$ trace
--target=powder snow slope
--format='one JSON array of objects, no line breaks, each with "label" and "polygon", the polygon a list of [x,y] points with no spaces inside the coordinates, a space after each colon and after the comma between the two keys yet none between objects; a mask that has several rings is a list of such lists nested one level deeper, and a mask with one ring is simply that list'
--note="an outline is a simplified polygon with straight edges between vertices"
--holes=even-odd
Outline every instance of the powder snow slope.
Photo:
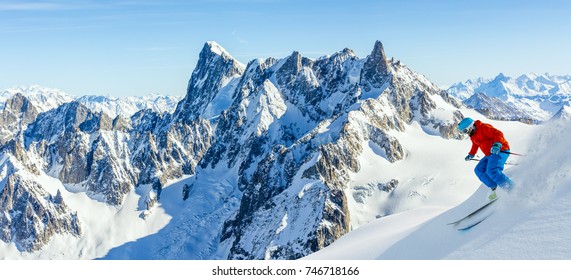
[{"label": "powder snow slope", "polygon": [[[519,164],[505,171],[518,184],[510,194],[499,190],[498,195],[500,199],[496,204],[494,214],[477,226],[465,232],[458,231],[446,224],[464,215],[484,203],[487,191],[482,185],[464,202],[444,212],[438,208],[430,207],[420,208],[378,219],[349,233],[328,247],[307,257],[306,259],[511,259],[515,260],[528,259],[571,259],[571,191],[568,187],[571,182],[571,152],[566,144],[571,136],[571,121],[552,121],[537,128],[532,135],[526,157],[519,157]],[[472,172],[464,176],[475,176]]]}]

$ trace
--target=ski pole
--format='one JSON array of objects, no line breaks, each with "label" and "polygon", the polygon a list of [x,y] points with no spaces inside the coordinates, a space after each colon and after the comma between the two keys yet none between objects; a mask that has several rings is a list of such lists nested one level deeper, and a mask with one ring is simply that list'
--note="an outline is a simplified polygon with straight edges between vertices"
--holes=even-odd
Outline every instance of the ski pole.
[{"label": "ski pole", "polygon": [[526,155],[515,153],[513,152],[501,151],[499,152],[508,154],[512,155],[521,156],[526,156]]},{"label": "ski pole", "polygon": [[[514,165],[514,166],[518,164],[514,163],[507,162],[504,164],[509,165]],[[472,161],[480,161],[480,159],[469,159]]]}]

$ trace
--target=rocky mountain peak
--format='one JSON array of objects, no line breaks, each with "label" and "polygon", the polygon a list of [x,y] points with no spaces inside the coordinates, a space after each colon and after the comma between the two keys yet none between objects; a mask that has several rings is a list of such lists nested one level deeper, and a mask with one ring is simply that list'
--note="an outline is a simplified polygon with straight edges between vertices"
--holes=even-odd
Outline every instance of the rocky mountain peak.
[{"label": "rocky mountain peak", "polygon": [[373,50],[364,63],[363,68],[361,74],[361,84],[365,91],[369,91],[373,88],[379,88],[385,83],[390,72],[389,64],[387,58],[385,54],[383,45],[380,41],[376,41]]},{"label": "rocky mountain peak", "polygon": [[[208,106],[211,102],[220,100],[221,104],[228,105],[228,97],[218,95],[221,94],[231,94],[231,88],[236,85],[232,81],[238,79],[244,72],[245,66],[231,56],[220,46],[214,42],[207,42],[200,53],[196,68],[193,72],[189,81],[185,98],[178,104],[174,114],[173,120],[183,119],[187,122],[200,116],[208,110]],[[221,105],[217,112],[227,108]],[[226,91],[221,90],[226,86],[230,88]]]},{"label": "rocky mountain peak", "polygon": [[389,69],[387,58],[384,49],[383,45],[380,41],[376,41],[372,52],[365,63],[365,65],[364,69],[367,69],[368,67],[373,68],[375,69],[377,73],[386,75],[388,73]]},{"label": "rocky mountain peak", "polygon": [[[206,73],[203,68],[207,66],[212,66],[212,64],[220,64],[225,67],[232,72],[236,71],[243,72],[244,65],[237,60],[233,57],[221,46],[215,42],[210,41],[205,43],[199,55],[199,59],[197,63],[197,66],[193,74],[198,71],[199,72]],[[203,75],[199,76],[203,78]]]},{"label": "rocky mountain peak", "polygon": [[21,132],[29,123],[33,122],[39,113],[37,108],[24,96],[18,92],[6,101],[4,109],[0,113],[0,129],[0,144],[5,143]]},{"label": "rocky mountain peak", "polygon": [[283,66],[279,69],[288,69],[291,74],[296,75],[298,74],[302,67],[302,56],[299,52],[295,51],[287,58],[287,59]]},{"label": "rocky mountain peak", "polygon": [[350,56],[356,56],[354,51],[352,49],[348,48],[344,48],[341,52],[343,54]]},{"label": "rocky mountain peak", "polygon": [[203,47],[201,54],[204,52],[206,56],[206,53],[211,53],[220,56],[225,57],[232,58],[230,54],[220,45],[217,42],[213,41],[207,41]]},{"label": "rocky mountain peak", "polygon": [[[290,56],[286,58],[283,64],[276,72],[279,84],[289,87],[292,87],[298,77],[304,66],[311,67],[312,62],[308,59],[303,57],[298,51],[294,51]],[[268,75],[272,73],[268,73]]]},{"label": "rocky mountain peak", "polygon": [[510,78],[506,76],[502,73],[500,73],[495,77],[494,81],[505,81],[509,79]]},{"label": "rocky mountain peak", "polygon": [[5,110],[10,110],[14,112],[15,113],[24,113],[28,111],[29,110],[38,111],[34,108],[30,108],[33,107],[33,106],[30,101],[19,92],[13,96],[6,101],[5,106]]}]

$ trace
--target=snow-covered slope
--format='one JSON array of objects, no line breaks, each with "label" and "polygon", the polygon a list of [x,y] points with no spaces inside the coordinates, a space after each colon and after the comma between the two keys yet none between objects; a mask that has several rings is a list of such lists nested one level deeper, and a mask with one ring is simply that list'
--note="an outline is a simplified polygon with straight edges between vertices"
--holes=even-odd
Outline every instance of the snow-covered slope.
[{"label": "snow-covered slope", "polygon": [[[517,160],[519,165],[508,168],[506,172],[517,184],[515,189],[510,193],[498,192],[499,200],[495,203],[494,213],[480,224],[465,232],[458,231],[447,223],[465,215],[485,202],[487,191],[486,187],[474,185],[470,190],[474,193],[454,208],[440,207],[423,207],[378,219],[346,235],[328,247],[307,257],[306,259],[547,259],[571,259],[571,191],[568,187],[571,183],[571,153],[568,148],[568,140],[571,135],[571,123],[567,120],[551,121],[530,131],[512,123],[502,125],[507,131],[507,139],[521,138],[530,135],[525,157],[512,157],[507,161]],[[474,177],[473,172],[462,172],[461,176]]]}]

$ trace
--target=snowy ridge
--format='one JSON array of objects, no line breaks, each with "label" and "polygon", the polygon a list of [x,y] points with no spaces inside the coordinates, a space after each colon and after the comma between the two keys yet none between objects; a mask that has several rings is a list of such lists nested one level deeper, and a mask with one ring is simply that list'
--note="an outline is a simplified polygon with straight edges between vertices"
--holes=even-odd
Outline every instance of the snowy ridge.
[{"label": "snowy ridge", "polygon": [[76,100],[95,112],[102,112],[113,118],[117,116],[129,117],[141,110],[149,109],[159,113],[168,112],[172,112],[181,98],[176,96],[149,95],[147,96],[136,96],[116,98],[101,96],[83,96],[76,99]]}]

